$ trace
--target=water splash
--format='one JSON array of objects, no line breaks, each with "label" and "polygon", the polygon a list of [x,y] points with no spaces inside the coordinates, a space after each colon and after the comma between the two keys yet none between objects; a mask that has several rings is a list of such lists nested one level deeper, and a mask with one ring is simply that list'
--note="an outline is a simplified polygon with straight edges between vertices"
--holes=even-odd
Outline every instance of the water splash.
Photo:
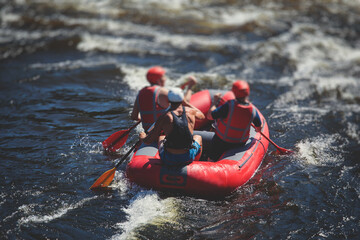
[{"label": "water splash", "polygon": [[339,134],[326,135],[320,134],[322,135],[312,138],[303,140],[297,144],[298,151],[298,155],[304,165],[313,165],[318,166],[335,164],[344,161],[343,157],[341,154],[343,146],[339,143],[341,138]]},{"label": "water splash", "polygon": [[71,151],[68,153],[76,159],[84,159],[91,160],[93,154],[101,154],[103,150],[103,148],[101,142],[93,141],[88,134],[83,135],[79,133],[70,148]]},{"label": "water splash", "polygon": [[131,189],[130,186],[130,185],[126,177],[125,176],[124,172],[120,171],[116,171],[115,174],[114,179],[110,186],[109,186],[110,188],[115,189],[119,191],[120,195],[124,195],[125,194]]},{"label": "water splash", "polygon": [[138,193],[131,201],[129,206],[123,210],[128,215],[127,222],[119,223],[115,226],[123,231],[121,234],[114,235],[111,239],[115,240],[126,239],[136,236],[136,229],[147,224],[151,223],[156,225],[171,221],[172,222],[176,216],[176,209],[174,205],[175,203],[173,198],[160,199],[156,192],[151,191],[147,191],[143,190]]},{"label": "water splash", "polygon": [[[21,225],[32,223],[46,223],[52,221],[52,220],[60,218],[66,214],[70,211],[81,207],[87,202],[97,198],[97,196],[93,196],[95,197],[87,198],[83,199],[76,203],[72,204],[66,204],[58,209],[53,211],[54,212],[44,215],[32,215],[24,217],[18,220],[18,224]],[[34,209],[36,206],[35,204],[31,204],[29,205],[23,205],[19,207],[19,210],[27,214],[34,211]]]}]

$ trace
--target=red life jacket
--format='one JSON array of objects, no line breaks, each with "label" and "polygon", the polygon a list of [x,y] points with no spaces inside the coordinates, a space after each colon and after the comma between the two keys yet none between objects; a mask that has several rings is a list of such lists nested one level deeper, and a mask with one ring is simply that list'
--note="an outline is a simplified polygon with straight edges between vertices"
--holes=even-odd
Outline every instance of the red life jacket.
[{"label": "red life jacket", "polygon": [[227,117],[223,119],[217,119],[215,125],[215,131],[218,137],[224,141],[232,143],[243,143],[247,141],[249,137],[250,130],[250,126],[253,120],[256,115],[256,108],[250,103],[247,105],[242,105],[235,99],[228,101],[229,107],[229,111]]},{"label": "red life jacket", "polygon": [[157,86],[147,86],[149,87],[144,87],[139,93],[137,99],[137,103],[138,105],[142,123],[144,130],[148,130],[149,127],[164,113],[165,113],[165,109],[161,107],[158,103],[158,98],[160,91],[161,87]]}]

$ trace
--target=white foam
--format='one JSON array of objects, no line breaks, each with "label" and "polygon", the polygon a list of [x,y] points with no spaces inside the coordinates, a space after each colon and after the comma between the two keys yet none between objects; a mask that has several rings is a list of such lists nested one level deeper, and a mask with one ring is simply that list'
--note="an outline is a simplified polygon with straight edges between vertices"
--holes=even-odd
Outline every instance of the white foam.
[{"label": "white foam", "polygon": [[[46,4],[54,8],[59,10],[71,8],[74,9],[79,12],[86,12],[95,14],[111,16],[115,17],[119,15],[122,11],[120,7],[114,7],[113,1],[109,0],[79,0],[75,1],[71,0],[45,0]],[[42,0],[38,0],[35,2],[40,2],[44,0]]]},{"label": "white foam", "polygon": [[2,24],[5,25],[10,23],[19,21],[21,17],[19,14],[7,12],[7,10],[9,9],[5,8],[0,11],[0,14],[1,12],[0,16]]},{"label": "white foam", "polygon": [[351,88],[360,86],[359,82],[357,79],[350,77],[338,76],[334,75],[336,76],[326,77],[319,77],[314,79],[313,81],[315,85],[318,92],[321,93],[325,91],[335,90],[339,87],[347,87]]},{"label": "white foam", "polygon": [[173,34],[164,34],[156,36],[156,39],[162,44],[166,44],[166,43],[170,44],[172,48],[175,48],[181,50],[185,50],[191,46],[200,49],[215,51],[220,49],[224,47],[224,46],[231,47],[231,46],[238,47],[238,40],[235,38],[226,36],[226,38],[220,37],[211,37],[205,36],[207,37],[196,35],[189,35],[185,36]]},{"label": "white foam", "polygon": [[300,23],[298,24],[294,24],[290,31],[272,40],[274,42],[279,43],[283,43],[282,48],[283,54],[288,54],[289,58],[297,62],[297,70],[294,75],[295,79],[304,78],[310,78],[313,76],[321,76],[321,74],[325,74],[334,70],[334,68],[359,61],[360,57],[360,49],[357,49],[350,46],[344,40],[334,36],[330,36],[322,31],[325,31],[318,26],[313,24],[306,24]]},{"label": "white foam", "polygon": [[[150,26],[135,24],[130,22],[118,21],[107,19],[73,18],[65,16],[59,16],[59,19],[70,26],[75,25],[81,25],[90,30],[96,31],[101,30],[106,30],[113,33],[111,36],[98,34],[84,33],[81,41],[78,45],[78,49],[82,51],[88,51],[99,50],[117,53],[129,53],[133,52],[140,53],[152,53],[169,55],[168,47],[175,49],[184,49],[190,46],[197,46],[207,48],[217,48],[230,45],[238,46],[238,39],[231,37],[213,37],[198,35],[169,34],[155,26]],[[129,35],[136,35],[136,38],[129,37]]]},{"label": "white foam", "polygon": [[128,221],[116,224],[116,227],[122,230],[122,233],[112,236],[113,240],[127,239],[131,238],[134,234],[134,230],[139,227],[149,223],[156,224],[162,224],[170,221],[174,221],[176,214],[176,209],[174,206],[174,199],[172,198],[160,199],[156,193],[152,191],[141,191],[131,200],[130,204],[127,208],[123,209],[127,216],[127,220]]},{"label": "white foam", "polygon": [[318,136],[313,138],[303,140],[297,144],[298,151],[298,155],[304,165],[314,165],[319,166],[323,165],[332,164],[343,161],[343,157],[340,154],[342,148],[344,143],[340,144],[338,143],[344,140],[338,140],[342,138],[338,134],[328,135],[322,134]]},{"label": "white foam", "polygon": [[360,4],[360,0],[343,0],[343,1],[345,4],[347,6],[357,8],[355,9],[359,8]]},{"label": "white foam", "polygon": [[239,11],[236,7],[236,9],[233,8],[226,11],[221,11],[220,21],[222,24],[229,25],[243,25],[249,22],[256,21],[260,22],[267,21],[272,18],[274,17],[274,16],[273,12],[264,10],[259,8],[251,7],[246,7],[248,8],[243,8]]},{"label": "white foam", "polygon": [[82,68],[88,68],[112,64],[117,64],[117,62],[114,58],[104,57],[98,57],[94,58],[90,58],[78,60],[69,60],[57,62],[49,63],[34,63],[29,65],[29,68],[36,69],[40,69],[48,71],[68,70]]},{"label": "white foam", "polygon": [[358,124],[348,122],[347,124],[346,133],[350,138],[356,141],[357,141],[358,144],[360,144],[360,129],[359,125],[356,125]]},{"label": "white foam", "polygon": [[4,193],[0,193],[0,206],[2,205],[6,202],[6,198],[8,196]]},{"label": "white foam", "polygon": [[[335,100],[335,94],[340,90],[343,98],[352,101],[360,96],[358,91],[360,88],[360,84],[358,80],[352,77],[347,77],[339,75],[334,75],[330,77],[313,76],[309,79],[297,81],[293,81],[293,85],[290,90],[280,95],[273,103],[275,107],[280,109],[284,107],[288,108],[290,104],[298,105],[298,101],[312,99],[314,95],[324,95],[323,100],[324,102],[327,95],[329,99]],[[320,109],[320,113],[327,109],[330,110],[335,107],[332,105],[327,105]],[[328,94],[328,93],[334,92],[333,96]]]},{"label": "white foam", "polygon": [[159,9],[164,10],[173,10],[171,11],[183,10],[184,6],[188,4],[190,0],[172,0],[171,3],[167,0],[145,0],[147,1],[141,0],[131,0],[133,1],[128,1],[126,4],[127,7],[132,7],[138,9],[145,9],[148,11],[155,11],[159,14],[161,14],[161,10],[160,12]]},{"label": "white foam", "polygon": [[146,79],[146,75],[148,68],[131,66],[127,65],[121,65],[121,70],[125,75],[123,81],[127,83],[129,87],[135,91],[138,91],[145,86],[147,86],[149,84]]},{"label": "white foam", "polygon": [[[76,209],[82,206],[87,202],[96,198],[98,197],[96,196],[92,197],[83,199],[78,202],[74,204],[65,205],[59,208],[48,214],[42,215],[32,215],[24,217],[18,220],[18,224],[20,225],[32,223],[46,223],[59,218],[63,216],[73,209]],[[19,211],[24,212],[22,213],[28,214],[32,212],[35,206],[34,204],[30,205],[23,205],[19,207]]]},{"label": "white foam", "polygon": [[[130,32],[139,35],[135,38],[133,38],[118,36],[111,36],[87,33],[82,35],[82,38],[77,47],[80,51],[92,51],[99,50],[114,53],[125,53],[148,54],[159,54],[165,56],[173,56],[175,50],[182,50],[186,49],[190,46],[197,46],[198,48],[211,49],[218,49],[224,46],[237,46],[238,42],[235,38],[207,37],[196,35],[186,35],[188,36],[173,34],[166,34],[165,32],[161,32],[151,28],[144,29],[142,26],[140,30],[128,29],[128,31],[124,29],[119,29],[121,35]],[[144,39],[140,39],[143,35]],[[147,39],[150,35],[151,39]]]},{"label": "white foam", "polygon": [[[130,95],[126,96],[127,100],[132,104],[135,100],[137,92],[143,88],[144,86],[148,86],[149,84],[147,80],[146,79],[146,74],[150,66],[148,67],[144,67],[121,64],[119,67],[124,75],[123,82],[127,83],[127,84],[130,88],[130,89],[134,90],[133,95],[129,94]],[[168,76],[171,75],[179,75],[177,74],[172,72],[172,69],[166,68],[165,67],[166,71],[167,80],[165,86],[167,88],[178,86],[190,75],[196,75],[196,73],[188,73],[185,75],[181,76],[177,79],[172,79]]]},{"label": "white foam", "polygon": [[81,42],[77,46],[78,49],[82,51],[93,51],[98,50],[110,52],[115,53],[125,53],[148,54],[154,54],[152,53],[160,54],[166,56],[173,56],[169,51],[166,51],[166,46],[161,46],[157,43],[150,40],[136,38],[125,38],[118,36],[115,37],[96,34],[91,34],[87,33],[83,34]]},{"label": "white foam", "polygon": [[318,121],[320,119],[330,111],[329,109],[315,107],[301,106],[295,104],[293,105],[289,105],[288,107],[284,108],[271,108],[275,111],[274,112],[271,116],[272,121],[274,121],[280,118],[283,125],[290,124],[290,125],[296,122],[296,125],[300,127],[305,126],[314,122],[314,121]]},{"label": "white foam", "polygon": [[[126,177],[125,176],[124,172],[120,171],[116,171],[115,174],[114,179],[110,186],[108,187],[119,190],[120,195],[126,194],[129,190],[130,189],[129,186],[130,186],[128,181]],[[125,165],[126,163],[127,162],[122,163]]]}]

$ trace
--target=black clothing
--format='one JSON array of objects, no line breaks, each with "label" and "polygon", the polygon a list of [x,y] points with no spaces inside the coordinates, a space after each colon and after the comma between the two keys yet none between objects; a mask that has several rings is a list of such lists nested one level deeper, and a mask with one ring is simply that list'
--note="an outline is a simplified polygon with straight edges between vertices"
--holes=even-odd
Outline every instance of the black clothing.
[{"label": "black clothing", "polygon": [[221,155],[226,151],[233,148],[239,147],[245,145],[245,143],[230,143],[226,142],[221,139],[215,134],[212,139],[211,142],[211,146],[212,146],[209,150],[208,156],[213,160],[216,161],[218,161]]},{"label": "black clothing", "polygon": [[192,146],[193,137],[188,127],[188,123],[185,110],[185,108],[183,105],[183,112],[181,116],[176,116],[172,110],[171,113],[173,117],[173,128],[170,134],[165,138],[165,142],[164,144],[165,148],[182,149],[190,149]]}]

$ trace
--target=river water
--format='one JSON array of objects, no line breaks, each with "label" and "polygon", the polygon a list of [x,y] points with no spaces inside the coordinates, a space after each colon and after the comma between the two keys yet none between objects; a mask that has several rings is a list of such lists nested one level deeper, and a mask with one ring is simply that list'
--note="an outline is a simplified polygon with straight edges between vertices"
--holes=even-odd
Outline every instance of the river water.
[{"label": "river water", "polygon": [[[279,239],[358,239],[360,232],[360,187],[359,183],[360,127],[360,0],[251,0],[238,1],[224,0],[122,0],[0,0],[0,61],[0,239]],[[295,155],[277,156],[270,153],[276,149],[271,145],[258,172],[251,180],[232,195],[219,200],[205,199],[153,191],[130,184],[125,177],[126,164],[120,165],[110,189],[94,192],[88,189],[100,175],[113,167],[137,139],[137,134],[142,130],[139,126],[131,132],[128,142],[118,155],[110,156],[103,153],[101,142],[116,131],[130,127],[133,123],[129,116],[137,91],[147,84],[144,76],[148,68],[155,65],[162,65],[167,71],[169,87],[181,84],[188,75],[195,75],[199,81],[196,90],[208,88],[226,90],[235,79],[246,79],[251,85],[251,100],[265,116],[269,124],[271,139],[280,146],[295,150]]]}]

